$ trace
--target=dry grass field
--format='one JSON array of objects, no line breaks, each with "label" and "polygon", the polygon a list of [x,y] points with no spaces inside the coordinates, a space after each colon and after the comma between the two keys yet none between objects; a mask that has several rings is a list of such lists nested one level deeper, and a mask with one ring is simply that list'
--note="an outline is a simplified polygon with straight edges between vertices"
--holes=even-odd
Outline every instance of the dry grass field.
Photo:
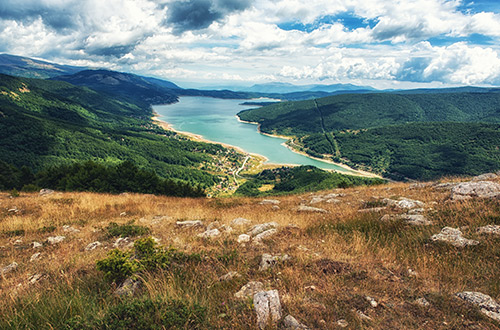
[{"label": "dry grass field", "polygon": [[[192,199],[133,194],[54,193],[44,196],[24,193],[12,199],[8,193],[0,193],[0,270],[15,261],[17,268],[0,276],[0,329],[116,329],[130,327],[137,329],[254,329],[257,321],[252,298],[238,299],[233,295],[250,281],[261,281],[266,290],[278,290],[284,317],[289,314],[311,329],[492,329],[500,329],[499,323],[480,312],[479,308],[457,298],[454,294],[461,291],[479,291],[499,301],[500,295],[500,235],[479,234],[477,228],[487,225],[500,225],[500,203],[498,199],[449,200],[450,191],[424,187],[410,188],[410,184],[392,183],[386,185],[350,188],[312,194],[278,197],[279,207],[258,204],[262,199],[247,198]],[[133,296],[118,296],[114,293],[118,284],[105,277],[96,265],[97,261],[105,259],[120,235],[130,237],[130,242],[150,235],[157,239],[159,246],[176,248],[169,261],[161,266],[137,269],[134,276],[141,284]],[[394,207],[372,212],[358,212],[362,209],[384,206],[383,199],[404,197],[425,203],[421,212],[433,224],[426,226],[413,226],[401,220],[381,221],[382,215],[406,212]],[[446,226],[461,229],[464,237],[479,241],[478,245],[459,248],[446,243],[432,241],[430,237]],[[260,242],[237,243],[239,235],[247,233],[252,226],[276,221],[278,231]],[[263,253],[290,257],[267,270],[258,270]],[[309,204],[314,196],[341,193],[334,201]],[[213,238],[198,237],[207,227],[219,229],[220,235]],[[328,213],[296,211],[300,204],[322,208]],[[204,225],[186,228],[177,225],[177,221],[201,220]],[[235,226],[230,223],[240,217],[251,220],[247,226]],[[224,282],[218,278],[234,270],[240,275]],[[47,239],[57,236],[66,236],[61,242],[52,245]],[[88,244],[97,241],[103,244],[92,250],[86,251]],[[282,320],[270,328],[286,328]],[[33,242],[43,245],[34,249]],[[124,251],[134,248],[121,246]]]}]

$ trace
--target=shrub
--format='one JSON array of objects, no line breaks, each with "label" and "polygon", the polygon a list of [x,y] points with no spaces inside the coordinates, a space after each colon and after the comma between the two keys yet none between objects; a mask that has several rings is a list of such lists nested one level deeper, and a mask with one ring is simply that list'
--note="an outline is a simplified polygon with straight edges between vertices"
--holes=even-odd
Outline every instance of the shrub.
[{"label": "shrub", "polygon": [[131,258],[131,252],[123,252],[117,249],[116,249],[109,252],[108,256],[104,259],[97,261],[97,270],[104,272],[104,277],[108,280],[117,282],[121,282],[135,273],[139,269],[139,265],[137,260]]}]

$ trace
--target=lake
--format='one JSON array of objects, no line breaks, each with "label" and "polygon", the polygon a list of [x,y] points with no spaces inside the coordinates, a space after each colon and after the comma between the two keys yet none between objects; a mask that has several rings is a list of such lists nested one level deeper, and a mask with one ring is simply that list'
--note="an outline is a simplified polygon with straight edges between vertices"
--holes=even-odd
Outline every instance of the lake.
[{"label": "lake", "polygon": [[346,173],[353,172],[336,165],[316,160],[297,153],[293,152],[282,144],[287,140],[268,136],[259,133],[256,125],[238,121],[236,114],[242,110],[251,108],[256,106],[240,105],[247,100],[220,99],[205,97],[180,97],[178,103],[167,105],[159,105],[153,106],[154,111],[159,115],[159,119],[168,123],[177,131],[193,133],[199,135],[208,140],[227,144],[238,147],[249,153],[262,155],[268,159],[266,163],[279,164],[311,165],[324,169],[331,169]]}]

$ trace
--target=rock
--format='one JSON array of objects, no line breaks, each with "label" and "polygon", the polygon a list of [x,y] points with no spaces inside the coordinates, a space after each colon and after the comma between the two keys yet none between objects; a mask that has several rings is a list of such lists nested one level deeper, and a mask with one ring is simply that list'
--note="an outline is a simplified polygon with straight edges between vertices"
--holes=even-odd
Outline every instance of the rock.
[{"label": "rock", "polygon": [[324,209],[313,207],[308,206],[304,205],[300,205],[296,210],[299,212],[313,212],[324,213],[328,213],[328,211]]},{"label": "rock", "polygon": [[114,248],[128,248],[133,247],[133,243],[129,237],[125,237],[125,238],[120,237],[119,239],[118,237],[113,245]]},{"label": "rock", "polygon": [[408,276],[413,277],[417,277],[418,275],[418,273],[412,269],[410,268],[409,267],[407,271],[408,275]]},{"label": "rock", "polygon": [[41,254],[40,252],[33,254],[30,258],[30,262],[32,262],[38,260],[40,258]]},{"label": "rock", "polygon": [[378,302],[373,298],[369,296],[366,296],[365,298],[370,304],[373,308],[376,308],[378,306]]},{"label": "rock", "polygon": [[121,212],[120,215],[122,217],[126,216],[128,214],[125,212]]},{"label": "rock", "polygon": [[358,310],[357,309],[356,313],[359,318],[363,321],[370,321],[373,319],[362,312],[363,311]]},{"label": "rock", "polygon": [[346,320],[342,319],[337,321],[337,325],[341,327],[341,328],[345,328],[348,327],[349,323]]},{"label": "rock", "polygon": [[98,241],[97,241],[90,243],[86,246],[85,251],[91,251],[95,249],[100,246],[102,246],[102,243]]},{"label": "rock", "polygon": [[425,307],[429,306],[431,304],[423,297],[416,299],[415,302],[418,306],[419,305]]},{"label": "rock", "polygon": [[28,280],[29,284],[33,285],[37,282],[42,279],[43,275],[41,274],[36,274],[31,276],[30,276]]},{"label": "rock", "polygon": [[168,216],[164,216],[158,215],[152,217],[151,224],[155,225],[160,223],[171,219],[172,218]]},{"label": "rock", "polygon": [[80,231],[80,230],[68,225],[64,225],[63,227],[63,231],[65,232],[72,233],[79,233]]},{"label": "rock", "polygon": [[500,235],[500,225],[489,225],[485,226],[478,228],[478,233],[483,234],[493,234]]},{"label": "rock", "polygon": [[408,224],[416,226],[431,225],[433,223],[424,216],[420,214],[406,214],[404,215],[400,215],[398,218],[402,220]]},{"label": "rock", "polygon": [[263,232],[257,235],[253,238],[253,242],[258,244],[262,242],[262,240],[267,239],[268,239],[273,236],[278,232],[277,229],[270,229],[268,230]]},{"label": "rock", "polygon": [[372,213],[379,212],[383,211],[387,209],[387,207],[373,207],[375,208],[359,209],[358,212],[361,213]]},{"label": "rock", "polygon": [[215,222],[212,222],[208,225],[206,229],[209,230],[215,229],[220,227],[220,223],[217,221],[213,221]]},{"label": "rock", "polygon": [[408,211],[408,214],[421,214],[425,212],[425,209],[423,208],[414,208],[416,209],[412,209]]},{"label": "rock", "polygon": [[437,190],[450,190],[454,187],[458,185],[460,183],[456,183],[449,182],[445,183],[439,183],[433,184],[433,188]]},{"label": "rock", "polygon": [[21,245],[23,243],[22,239],[18,239],[14,241],[13,244],[14,245]]},{"label": "rock", "polygon": [[237,242],[240,243],[245,243],[250,241],[251,237],[248,235],[246,234],[242,234],[238,236]]},{"label": "rock", "polygon": [[475,197],[480,198],[492,198],[500,196],[500,184],[494,182],[486,181],[479,181],[475,182],[466,182],[460,183],[453,187],[451,191],[451,200],[461,200]]},{"label": "rock", "polygon": [[229,281],[236,277],[241,277],[241,276],[238,272],[234,271],[231,271],[226,274],[222,276],[219,277],[219,281]]},{"label": "rock", "polygon": [[261,263],[260,261],[259,271],[264,271],[277,265],[278,262],[290,260],[291,258],[287,254],[283,255],[277,255],[273,256],[269,254],[263,254],[261,257]]},{"label": "rock", "polygon": [[134,296],[140,287],[140,283],[141,284],[139,280],[134,280],[130,278],[128,278],[115,290],[114,294],[118,296]]},{"label": "rock", "polygon": [[52,236],[47,238],[48,243],[53,245],[56,244],[61,243],[67,237],[63,236]]},{"label": "rock", "polygon": [[325,202],[330,204],[334,204],[341,203],[341,200],[333,198],[329,199],[328,198]]},{"label": "rock", "polygon": [[248,235],[252,236],[252,237],[257,235],[261,233],[270,229],[274,229],[278,227],[279,225],[275,222],[268,222],[270,223],[265,223],[256,225],[249,229]]},{"label": "rock", "polygon": [[209,239],[214,238],[220,236],[220,231],[217,229],[212,229],[210,230],[206,230],[206,231],[202,233],[197,235],[197,236],[202,238]]},{"label": "rock", "polygon": [[186,228],[193,227],[203,226],[203,225],[202,221],[198,220],[194,220],[190,221],[177,221],[176,224],[177,226]]},{"label": "rock", "polygon": [[239,217],[241,218],[236,218],[231,221],[231,225],[234,227],[245,227],[250,225],[251,223],[251,221],[247,219],[243,218]]},{"label": "rock", "polygon": [[424,203],[420,201],[416,200],[412,200],[404,197],[402,197],[398,199],[400,200],[394,200],[387,198],[383,199],[384,203],[389,206],[394,207],[401,209],[408,209],[419,208],[424,206]]},{"label": "rock", "polygon": [[250,281],[250,282],[243,286],[238,292],[234,294],[235,297],[239,299],[244,299],[253,297],[255,293],[259,292],[264,290],[264,286],[262,282],[254,281]]},{"label": "rock", "polygon": [[425,183],[413,183],[409,185],[409,189],[419,189],[428,187],[434,184],[432,183],[428,183],[429,182]]},{"label": "rock", "polygon": [[220,226],[219,230],[222,230],[227,233],[231,233],[233,230],[234,229],[230,226],[226,225],[221,225],[223,226]]},{"label": "rock", "polygon": [[478,292],[471,292],[465,291],[463,292],[456,293],[456,296],[461,299],[473,304],[479,307],[482,313],[495,320],[500,322],[500,304],[496,302],[493,298],[485,294]]},{"label": "rock", "polygon": [[258,203],[261,205],[276,205],[280,204],[280,201],[278,200],[269,199],[265,199]]},{"label": "rock", "polygon": [[471,179],[473,180],[470,181],[486,181],[499,178],[497,177],[499,176],[493,173],[486,173],[477,176]]},{"label": "rock", "polygon": [[323,197],[313,197],[309,203],[312,204],[320,203],[325,201]]},{"label": "rock", "polygon": [[281,319],[282,313],[279,295],[277,290],[271,290],[269,291],[261,291],[255,294],[254,295],[254,305],[257,316],[257,325],[260,330],[265,329],[270,321],[274,326]]},{"label": "rock", "polygon": [[444,227],[439,234],[436,234],[431,237],[431,240],[436,241],[440,241],[452,244],[454,246],[459,247],[463,247],[471,245],[471,246],[479,244],[479,242],[474,240],[467,239],[462,236],[462,232],[458,229],[453,228],[449,227]]},{"label": "rock", "polygon": [[291,330],[305,329],[309,329],[310,328],[302,324],[292,316],[291,315],[287,315],[284,319],[283,322],[286,328],[286,329]]},{"label": "rock", "polygon": [[275,211],[277,210],[280,210],[280,207],[278,205],[274,205],[270,208]]},{"label": "rock", "polygon": [[34,249],[43,247],[44,246],[40,243],[35,241],[33,242],[32,243],[32,248]]},{"label": "rock", "polygon": [[7,266],[4,267],[0,269],[0,276],[2,276],[8,273],[17,269],[18,265],[16,262],[13,262]]},{"label": "rock", "polygon": [[7,212],[12,213],[18,213],[19,211],[20,210],[16,207],[10,209],[8,209]]},{"label": "rock", "polygon": [[41,196],[50,195],[54,193],[56,191],[49,189],[41,189],[39,192],[39,196]]}]

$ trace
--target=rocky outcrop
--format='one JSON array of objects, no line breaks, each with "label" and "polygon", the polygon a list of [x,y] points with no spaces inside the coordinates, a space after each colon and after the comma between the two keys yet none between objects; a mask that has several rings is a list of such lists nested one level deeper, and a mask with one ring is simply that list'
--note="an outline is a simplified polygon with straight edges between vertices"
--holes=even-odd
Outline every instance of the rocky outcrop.
[{"label": "rocky outcrop", "polygon": [[324,213],[328,213],[328,211],[324,209],[313,207],[308,206],[304,205],[300,205],[296,210],[299,212],[309,212]]},{"label": "rocky outcrop", "polygon": [[500,304],[496,302],[493,298],[488,295],[478,292],[463,291],[463,292],[456,293],[456,296],[461,299],[475,305],[479,307],[482,313],[495,320],[500,322]]},{"label": "rocky outcrop", "polygon": [[478,233],[483,234],[489,234],[500,235],[500,225],[488,225],[478,228]]},{"label": "rocky outcrop", "polygon": [[177,221],[176,224],[177,226],[185,228],[196,227],[203,226],[203,225],[202,221],[198,220],[193,220],[189,221]]},{"label": "rocky outcrop", "polygon": [[270,223],[265,223],[256,225],[249,229],[248,235],[252,237],[257,235],[268,230],[273,229],[275,229],[280,226],[275,222],[268,222]]},{"label": "rocky outcrop", "polygon": [[494,198],[500,196],[500,184],[494,182],[486,181],[473,181],[467,182],[460,183],[453,187],[451,191],[451,200],[460,200],[474,198]]},{"label": "rocky outcrop", "polygon": [[260,244],[263,240],[268,239],[275,235],[278,232],[277,229],[269,229],[257,235],[253,238],[253,243]]},{"label": "rocky outcrop", "polygon": [[486,173],[477,176],[471,179],[473,180],[470,181],[487,181],[495,179],[499,178],[498,177],[498,175],[493,173]]},{"label": "rocky outcrop", "polygon": [[255,281],[251,281],[245,285],[236,293],[233,295],[238,299],[245,299],[253,297],[255,293],[259,292],[264,290],[264,286],[262,282]]},{"label": "rocky outcrop", "polygon": [[278,292],[277,290],[271,290],[269,291],[261,291],[254,294],[254,305],[257,316],[257,327],[260,329],[265,329],[269,323],[275,326],[282,317],[282,312],[281,305]]},{"label": "rocky outcrop", "polygon": [[39,192],[39,196],[41,196],[50,195],[54,193],[56,191],[49,189],[41,189]]},{"label": "rocky outcrop", "polygon": [[386,198],[381,201],[384,203],[388,206],[400,209],[404,209],[408,210],[416,208],[420,208],[424,206],[423,202],[417,200],[413,200],[405,197],[402,197],[397,200]]},{"label": "rocky outcrop", "polygon": [[220,231],[216,228],[215,229],[211,229],[206,231],[202,233],[197,235],[199,237],[207,239],[215,238],[221,235]]},{"label": "rocky outcrop", "polygon": [[452,245],[458,247],[473,246],[479,244],[479,241],[467,239],[462,236],[462,232],[458,229],[453,228],[449,227],[444,227],[439,234],[436,234],[431,237],[431,241],[439,241],[451,244]]}]

